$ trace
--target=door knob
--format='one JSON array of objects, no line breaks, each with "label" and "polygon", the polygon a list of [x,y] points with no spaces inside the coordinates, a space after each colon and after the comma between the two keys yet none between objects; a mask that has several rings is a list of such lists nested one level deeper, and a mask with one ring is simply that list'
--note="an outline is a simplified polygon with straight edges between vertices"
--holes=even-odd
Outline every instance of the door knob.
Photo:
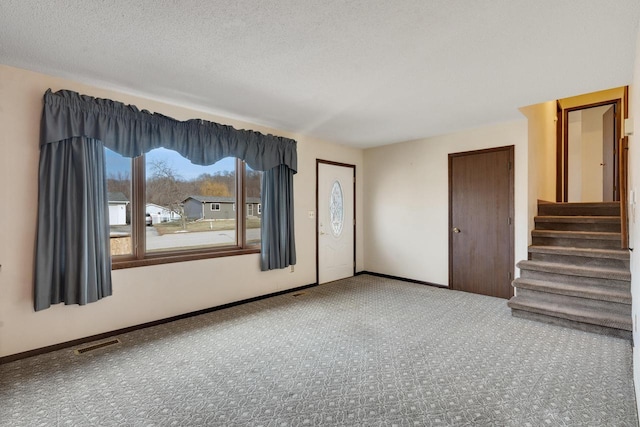
[{"label": "door knob", "polygon": [[452,231],[455,233],[460,233],[460,229],[456,227],[454,227]]}]

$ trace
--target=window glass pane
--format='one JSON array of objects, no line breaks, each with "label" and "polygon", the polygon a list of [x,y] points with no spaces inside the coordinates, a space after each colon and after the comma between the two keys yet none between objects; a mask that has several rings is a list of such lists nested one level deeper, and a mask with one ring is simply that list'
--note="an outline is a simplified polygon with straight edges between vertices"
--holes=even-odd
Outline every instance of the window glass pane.
[{"label": "window glass pane", "polygon": [[246,183],[245,187],[247,208],[246,206],[246,242],[250,245],[259,245],[261,240],[260,230],[262,213],[261,198],[262,171],[253,171],[247,164],[246,169]]},{"label": "window glass pane", "polygon": [[152,252],[226,246],[236,246],[236,219],[233,207],[235,202],[236,162],[235,158],[225,158],[214,165],[206,166],[194,165],[175,151],[159,148],[145,154],[146,192],[146,251]]},{"label": "window glass pane", "polygon": [[131,159],[122,156],[106,148],[105,149],[108,201],[110,233],[111,256],[122,255],[128,255],[132,254],[131,228],[131,187],[132,165]]},{"label": "window glass pane", "polygon": [[340,182],[336,180],[333,185],[330,197],[329,208],[329,215],[331,227],[331,230],[334,236],[338,237],[341,235],[343,227],[344,210],[343,203],[343,194]]}]

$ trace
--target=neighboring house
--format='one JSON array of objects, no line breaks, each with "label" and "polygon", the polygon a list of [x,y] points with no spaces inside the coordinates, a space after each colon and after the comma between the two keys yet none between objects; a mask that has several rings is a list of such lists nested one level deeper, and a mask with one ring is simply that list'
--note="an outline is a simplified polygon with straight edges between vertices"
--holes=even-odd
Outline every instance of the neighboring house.
[{"label": "neighboring house", "polygon": [[[201,196],[193,195],[184,200],[184,213],[189,220],[199,220],[235,219],[235,198],[231,197],[209,196]],[[247,217],[251,217],[260,218],[262,213],[262,208],[259,198],[249,197],[246,201],[246,207],[245,209]]]},{"label": "neighboring house", "polygon": [[126,196],[121,192],[109,192],[108,195],[109,217],[109,224],[113,226],[114,225],[127,225],[127,207],[130,202]]},{"label": "neighboring house", "polygon": [[165,222],[173,221],[181,219],[181,215],[177,212],[173,211],[166,207],[151,203],[147,203],[145,210],[146,214],[150,214],[152,218],[152,223],[155,224]]}]

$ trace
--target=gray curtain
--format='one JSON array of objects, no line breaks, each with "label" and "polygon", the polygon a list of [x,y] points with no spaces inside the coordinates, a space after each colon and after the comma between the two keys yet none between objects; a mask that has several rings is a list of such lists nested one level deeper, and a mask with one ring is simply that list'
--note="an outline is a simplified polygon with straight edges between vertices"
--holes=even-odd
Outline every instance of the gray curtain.
[{"label": "gray curtain", "polygon": [[52,304],[61,303],[82,305],[96,301],[111,294],[111,267],[104,147],[101,141],[84,137],[74,137],[41,146],[39,169],[39,191],[35,273],[34,306],[36,311],[48,308]]},{"label": "gray curtain", "polygon": [[66,90],[62,90],[54,93],[49,90],[45,93],[41,135],[41,145],[66,139],[75,136],[85,136],[101,140],[106,147],[126,157],[135,157],[159,147],[175,150],[194,164],[203,165],[211,165],[226,157],[235,157],[244,160],[253,170],[266,171],[283,163],[296,173],[297,169],[296,140],[245,130],[238,130],[233,127],[199,119],[179,121],[163,115],[138,109],[137,107],[110,100],[95,98]]},{"label": "gray curtain", "polygon": [[297,152],[295,140],[232,127],[198,119],[180,121],[115,101],[91,97],[66,90],[55,92],[48,90],[45,94],[41,125],[38,224],[34,290],[36,311],[57,303],[86,304],[111,294],[111,263],[109,245],[108,214],[104,157],[104,146],[131,159],[159,147],[175,150],[194,164],[210,165],[228,156],[243,159],[253,170],[264,171],[270,189],[268,198],[262,195],[263,223],[269,225],[263,229],[262,269],[283,268],[295,262],[293,215],[293,176],[297,171]]},{"label": "gray curtain", "polygon": [[261,267],[262,271],[285,268],[296,263],[296,258],[294,232],[293,172],[287,165],[280,165],[263,173],[262,184],[262,200],[263,204],[261,232],[261,242],[262,246],[261,257]]}]

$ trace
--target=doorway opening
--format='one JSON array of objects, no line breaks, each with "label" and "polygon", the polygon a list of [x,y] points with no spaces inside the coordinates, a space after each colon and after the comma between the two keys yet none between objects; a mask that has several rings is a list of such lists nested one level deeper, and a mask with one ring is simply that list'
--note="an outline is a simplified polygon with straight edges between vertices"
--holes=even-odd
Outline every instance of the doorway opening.
[{"label": "doorway opening", "polygon": [[562,140],[560,153],[562,157],[562,167],[561,194],[558,201],[565,202],[611,202],[620,200],[620,181],[619,142],[622,126],[621,99],[586,105],[562,109]]}]

